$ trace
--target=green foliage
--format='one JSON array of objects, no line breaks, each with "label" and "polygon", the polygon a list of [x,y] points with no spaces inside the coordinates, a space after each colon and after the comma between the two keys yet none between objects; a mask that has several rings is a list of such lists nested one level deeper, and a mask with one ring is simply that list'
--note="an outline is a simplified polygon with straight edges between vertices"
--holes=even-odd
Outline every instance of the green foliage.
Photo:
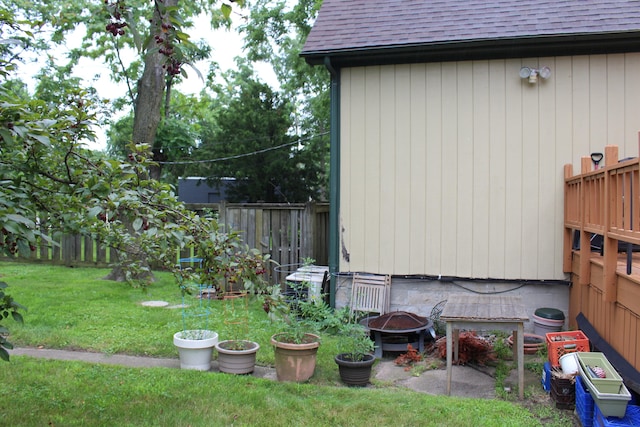
[{"label": "green foliage", "polygon": [[342,326],[338,333],[340,338],[339,347],[340,353],[344,353],[350,361],[359,361],[363,360],[364,356],[373,352],[375,348],[374,343],[371,338],[368,330],[358,323],[347,323]]},{"label": "green foliage", "polygon": [[298,0],[294,2],[263,0],[256,0],[249,6],[250,16],[239,28],[244,37],[248,61],[265,61],[272,65],[280,83],[282,97],[291,101],[295,108],[294,112],[297,129],[301,138],[306,141],[305,146],[306,157],[304,163],[310,170],[320,170],[321,188],[327,188],[329,160],[329,138],[327,134],[330,128],[330,98],[329,93],[330,81],[329,74],[325,67],[310,67],[299,55],[322,3],[320,0]]},{"label": "green foliage", "polygon": [[236,179],[235,184],[228,192],[229,201],[303,202],[312,198],[318,200],[321,196],[323,170],[305,143],[298,143],[298,138],[288,134],[293,124],[293,105],[283,96],[256,79],[251,68],[243,64],[239,71],[227,73],[228,87],[219,91],[219,101],[225,105],[214,117],[215,126],[208,125],[201,144],[194,152],[196,157],[204,161],[196,175],[219,178],[232,177]]},{"label": "green foliage", "polygon": [[497,358],[501,360],[506,360],[511,359],[513,355],[513,351],[508,345],[505,338],[503,333],[499,333],[493,343],[493,350]]},{"label": "green foliage", "polygon": [[[11,316],[13,320],[19,323],[23,323],[23,318],[21,314],[18,310],[26,308],[13,300],[13,298],[5,293],[5,289],[8,287],[7,283],[0,281],[0,322],[1,322]],[[0,360],[9,361],[9,355],[6,349],[12,349],[13,345],[5,338],[9,331],[9,330],[0,323]]]},{"label": "green foliage", "polygon": [[194,248],[196,257],[200,260],[194,268],[188,269],[172,269],[177,278],[183,292],[193,293],[194,289],[191,284],[205,285],[213,287],[220,293],[228,292],[233,288],[239,288],[253,295],[260,295],[269,291],[270,287],[264,276],[267,272],[270,255],[262,253],[256,249],[252,249],[242,242],[241,236],[233,231],[225,233],[219,230],[217,222],[212,219],[200,221],[200,217],[195,217],[199,220],[192,223],[191,235],[182,237],[190,242],[190,246]]},{"label": "green foliage", "polygon": [[[149,172],[154,165],[149,157],[154,152],[148,144],[129,144],[127,159],[115,160],[84,148],[85,141],[92,139],[98,102],[93,95],[63,78],[67,71],[50,64],[51,75],[43,75],[38,88],[39,100],[24,99],[20,86],[2,81],[0,85],[0,199],[0,250],[10,255],[20,252],[27,255],[33,249],[37,238],[48,239],[42,232],[49,226],[61,231],[90,235],[116,251],[115,270],[132,285],[147,287],[153,282],[150,260],[158,267],[173,272],[181,287],[187,279],[198,279],[197,283],[237,283],[257,293],[263,286],[262,277],[268,257],[246,247],[237,233],[220,230],[215,219],[203,218],[188,210],[177,199],[172,187],[151,178]],[[176,252],[183,249],[192,249],[203,259],[202,268],[196,271],[181,271],[176,264]],[[122,3],[107,3],[114,20],[122,19]],[[18,32],[9,13],[4,11],[5,23]],[[178,19],[171,9],[167,13],[172,23],[177,23]],[[37,4],[34,13],[49,13],[52,9],[39,9]],[[3,47],[17,42],[6,39]],[[6,49],[0,52],[9,55],[12,50]],[[6,62],[2,72],[8,73]]]}]

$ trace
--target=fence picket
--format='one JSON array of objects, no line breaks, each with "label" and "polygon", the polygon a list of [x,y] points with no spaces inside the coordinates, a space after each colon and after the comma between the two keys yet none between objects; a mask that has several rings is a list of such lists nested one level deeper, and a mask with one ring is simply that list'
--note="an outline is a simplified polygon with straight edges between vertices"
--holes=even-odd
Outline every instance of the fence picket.
[{"label": "fence picket", "polygon": [[[245,243],[250,247],[260,249],[264,254],[269,253],[274,261],[280,265],[301,263],[305,257],[313,258],[318,265],[326,265],[328,261],[328,243],[329,205],[325,203],[289,204],[234,204],[224,202],[217,204],[187,204],[188,208],[200,213],[205,209],[217,211],[220,224],[227,230],[231,228],[240,233]],[[102,246],[99,241],[88,236],[70,235],[59,235],[51,224],[41,223],[41,231],[55,238],[58,245],[51,246],[43,239],[29,257],[29,260],[70,265],[83,265],[106,266],[114,259],[110,248]],[[176,259],[194,256],[189,248],[176,253]],[[10,257],[0,254],[0,259],[21,259],[14,257]]]}]

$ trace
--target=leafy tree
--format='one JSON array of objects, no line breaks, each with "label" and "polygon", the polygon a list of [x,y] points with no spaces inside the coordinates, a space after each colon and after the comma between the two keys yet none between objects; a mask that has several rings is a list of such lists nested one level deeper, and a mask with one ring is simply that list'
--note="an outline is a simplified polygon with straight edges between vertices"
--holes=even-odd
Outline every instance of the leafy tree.
[{"label": "leafy tree", "polygon": [[287,133],[292,127],[292,104],[266,84],[256,80],[252,69],[244,63],[238,71],[228,72],[227,90],[220,93],[221,102],[227,107],[221,110],[216,118],[218,127],[209,140],[203,140],[196,153],[198,158],[218,160],[207,164],[207,169],[203,169],[201,175],[212,176],[217,178],[232,177],[236,179],[235,183],[228,192],[230,201],[300,202],[305,201],[312,197],[318,185],[318,172],[313,163],[309,162],[309,156],[303,145],[296,142],[298,138]]},{"label": "leafy tree", "polygon": [[[161,180],[176,185],[179,177],[190,173],[198,175],[201,171],[191,162],[193,154],[210,129],[216,128],[215,117],[219,108],[219,102],[204,92],[198,96],[181,94],[175,90],[172,97],[172,107],[169,112],[164,114],[164,120],[160,123],[156,140],[156,145],[154,157],[160,161],[167,163],[163,165]],[[131,143],[130,137],[133,124],[133,114],[129,114],[113,124],[108,131],[108,153],[114,156],[126,157],[128,153],[127,145]]]},{"label": "leafy tree", "polygon": [[[191,1],[171,0],[107,0],[103,1],[83,0],[16,0],[10,5],[15,14],[32,23],[37,30],[34,45],[45,46],[62,44],[73,30],[83,38],[81,46],[72,50],[64,67],[70,72],[85,57],[104,60],[111,70],[113,81],[126,83],[128,100],[125,104],[122,99],[114,101],[113,108],[121,108],[127,104],[133,107],[134,119],[130,141],[140,144],[147,144],[159,161],[164,147],[158,146],[156,140],[157,129],[162,119],[162,108],[168,113],[172,86],[187,73],[184,67],[209,56],[211,49],[202,42],[192,42],[186,31],[193,27],[193,18],[203,13],[210,15],[212,26],[229,25],[233,2],[242,8],[243,0],[226,1],[196,0]],[[151,176],[159,177],[160,167],[152,167]],[[135,53],[133,61],[124,61],[131,53]]]},{"label": "leafy tree", "polygon": [[[196,274],[219,285],[226,280],[243,281],[246,287],[254,288],[264,270],[265,259],[255,250],[249,250],[241,244],[240,237],[232,232],[221,233],[215,220],[198,216],[178,202],[170,186],[149,177],[149,146],[142,144],[130,145],[130,157],[125,161],[111,159],[86,149],[84,143],[94,137],[92,127],[95,123],[96,107],[92,98],[83,88],[63,85],[58,94],[48,85],[46,100],[26,98],[22,86],[10,79],[16,57],[13,49],[21,46],[20,39],[7,34],[21,31],[11,12],[0,5],[0,126],[0,250],[7,255],[28,254],[42,241],[55,245],[38,225],[43,222],[62,232],[70,232],[93,236],[106,245],[116,249],[124,276],[132,285],[149,286],[152,279],[146,259],[152,259],[161,267],[173,272],[180,284],[186,275]],[[193,272],[187,272],[176,267],[177,250],[193,246],[208,268]],[[5,293],[6,283],[0,282],[0,322],[10,316],[21,322],[20,305]],[[0,358],[8,360],[7,349],[11,348],[5,337],[7,329],[0,324]]]},{"label": "leafy tree", "polygon": [[[157,131],[162,118],[161,113],[163,104],[168,111],[169,91],[175,80],[186,73],[183,67],[195,60],[206,56],[208,52],[192,42],[184,31],[192,26],[190,19],[201,13],[209,13],[214,24],[219,25],[228,21],[232,9],[229,3],[206,0],[183,1],[177,0],[108,0],[97,2],[90,0],[16,0],[11,5],[11,11],[37,30],[34,45],[44,46],[48,43],[61,44],[71,31],[84,30],[81,47],[71,51],[67,66],[70,71],[82,57],[103,58],[111,67],[114,79],[126,83],[131,104],[133,108],[133,122],[131,140],[137,147],[145,147],[150,152],[142,157],[163,161],[163,148],[157,145]],[[147,172],[151,178],[159,178],[161,174],[160,164],[152,161]],[[123,61],[123,52],[127,50],[138,54],[128,65]],[[141,248],[126,247],[129,253],[143,256],[144,252]],[[118,278],[123,277],[124,272],[115,267],[111,277]],[[235,0],[236,5],[242,6],[243,0]],[[48,41],[44,29],[51,31]],[[129,153],[130,158],[135,158],[139,153]],[[150,182],[141,178],[140,184]],[[141,266],[145,264],[145,259],[140,259]]]},{"label": "leafy tree", "polygon": [[327,188],[328,182],[329,154],[330,104],[329,91],[330,81],[328,71],[323,67],[310,67],[299,55],[323,0],[298,0],[291,6],[292,2],[288,0],[255,0],[248,2],[249,16],[238,29],[244,37],[247,59],[251,61],[265,61],[271,64],[279,80],[282,97],[290,100],[295,107],[294,116],[297,134],[307,142],[305,148],[309,157],[307,161],[314,162],[313,168],[322,170],[321,181],[323,188]]}]

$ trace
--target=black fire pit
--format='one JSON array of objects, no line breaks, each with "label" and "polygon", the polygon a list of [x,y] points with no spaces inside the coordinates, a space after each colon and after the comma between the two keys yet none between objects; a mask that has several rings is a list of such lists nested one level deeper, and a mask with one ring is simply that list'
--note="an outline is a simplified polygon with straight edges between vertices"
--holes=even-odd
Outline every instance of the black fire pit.
[{"label": "black fire pit", "polygon": [[406,352],[409,344],[420,352],[424,352],[424,339],[427,331],[429,331],[431,336],[435,339],[435,333],[431,320],[425,317],[419,316],[413,313],[402,311],[397,311],[378,316],[363,318],[359,323],[366,327],[374,335],[375,345],[375,358],[381,358],[384,351]]}]

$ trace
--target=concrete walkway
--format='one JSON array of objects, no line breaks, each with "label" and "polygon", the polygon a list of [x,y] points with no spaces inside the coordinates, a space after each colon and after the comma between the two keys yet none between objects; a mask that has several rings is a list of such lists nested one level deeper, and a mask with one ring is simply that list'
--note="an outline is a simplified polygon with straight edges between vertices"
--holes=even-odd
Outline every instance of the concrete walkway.
[{"label": "concrete walkway", "polygon": [[[158,358],[74,351],[33,348],[17,348],[10,351],[10,355],[22,355],[31,357],[118,365],[130,367],[154,367],[179,368],[179,360],[175,358]],[[375,381],[401,387],[405,387],[416,391],[434,395],[446,395],[446,369],[427,370],[423,372],[415,370],[407,370],[394,364],[392,358],[383,358],[374,367],[374,374]],[[495,380],[491,375],[491,370],[482,371],[476,368],[465,366],[453,366],[452,379],[452,396],[492,399],[496,397],[495,392]],[[257,366],[253,376],[276,380],[275,368]],[[212,370],[217,370],[217,363],[214,359],[212,363]],[[529,378],[529,383],[536,380],[539,385],[539,379]],[[514,378],[513,384],[518,384]]]}]

